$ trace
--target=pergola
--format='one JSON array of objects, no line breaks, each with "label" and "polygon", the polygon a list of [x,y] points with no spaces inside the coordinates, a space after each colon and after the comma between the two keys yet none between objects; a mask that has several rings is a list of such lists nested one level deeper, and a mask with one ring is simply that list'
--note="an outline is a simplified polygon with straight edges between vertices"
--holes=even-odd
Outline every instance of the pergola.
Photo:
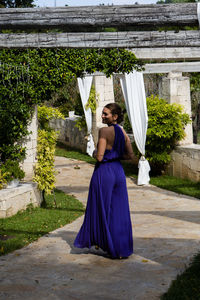
[{"label": "pergola", "polygon": [[[158,27],[177,25],[181,27],[186,26],[198,26],[199,13],[200,9],[198,3],[182,3],[184,4],[142,5],[110,6],[95,6],[71,7],[49,8],[24,8],[8,9],[4,8],[0,9],[0,29],[24,30],[32,30],[60,29],[66,32],[60,33],[55,32],[41,33],[0,34],[0,48],[18,48],[36,47],[51,48],[55,47],[74,48],[110,48],[112,47],[132,49],[138,58],[151,60],[163,60],[167,59],[182,60],[200,60],[200,34],[199,30],[191,30],[187,31],[183,30],[157,31]],[[104,27],[113,27],[117,28],[118,32],[101,32]],[[124,31],[127,27],[130,31]]]},{"label": "pergola", "polygon": [[[144,73],[165,73],[178,72],[179,74],[177,78],[173,75],[167,83],[167,89],[176,83],[183,85],[179,87],[179,91],[184,89],[186,85],[185,78],[180,80],[180,76],[181,72],[200,72],[200,30],[183,30],[185,26],[191,26],[198,27],[200,22],[200,4],[196,3],[183,3],[181,4],[140,5],[110,6],[94,6],[72,7],[42,8],[4,8],[0,9],[0,25],[1,29],[11,29],[14,33],[4,33],[0,34],[0,48],[111,48],[126,48],[134,52],[137,57],[143,60],[148,60],[152,64],[146,64]],[[187,109],[190,114],[190,94],[187,90],[187,100],[184,99]],[[115,32],[105,32],[103,28],[114,27],[118,30]],[[179,26],[180,30],[168,30],[167,27],[174,26]],[[21,30],[27,33],[15,33],[15,30]],[[177,63],[166,63],[167,60],[172,60]],[[41,31],[38,33],[30,33],[37,30]],[[57,29],[62,32],[56,32],[52,29]],[[178,94],[179,103],[182,101]],[[163,30],[157,29],[163,26]],[[189,79],[186,84],[189,86]],[[47,29],[52,31],[46,32]]]}]

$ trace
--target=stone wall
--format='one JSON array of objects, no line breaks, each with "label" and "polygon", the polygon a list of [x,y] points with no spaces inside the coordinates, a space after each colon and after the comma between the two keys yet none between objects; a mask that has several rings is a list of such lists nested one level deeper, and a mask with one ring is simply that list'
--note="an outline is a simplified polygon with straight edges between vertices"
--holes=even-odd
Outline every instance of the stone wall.
[{"label": "stone wall", "polygon": [[200,179],[200,145],[194,144],[190,144],[192,145],[186,145],[178,146],[171,154],[172,159],[170,164],[167,169],[167,173],[172,176],[178,177],[180,178],[189,179],[193,181],[197,181],[197,183]]},{"label": "stone wall", "polygon": [[59,119],[51,120],[50,123],[50,127],[55,130],[59,131],[59,135],[58,140],[59,141],[66,145],[74,148],[79,149],[84,152],[86,152],[87,140],[86,138],[87,134],[86,130],[82,130],[80,131],[76,126],[75,128],[76,122],[80,117],[79,116],[75,116],[71,118],[67,117],[64,121],[63,119]]},{"label": "stone wall", "polygon": [[9,217],[16,214],[19,211],[24,210],[28,207],[27,206],[31,204],[35,207],[40,206],[42,199],[41,194],[37,188],[37,184],[35,183],[25,183],[21,184],[17,187],[10,189],[4,189],[0,190],[0,218],[4,218]]}]

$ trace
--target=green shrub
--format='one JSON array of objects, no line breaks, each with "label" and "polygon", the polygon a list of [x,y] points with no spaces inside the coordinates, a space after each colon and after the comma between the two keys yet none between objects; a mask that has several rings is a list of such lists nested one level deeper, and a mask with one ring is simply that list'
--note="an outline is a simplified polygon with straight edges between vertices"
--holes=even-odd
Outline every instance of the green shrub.
[{"label": "green shrub", "polygon": [[23,170],[21,168],[18,161],[13,161],[10,159],[8,159],[7,161],[0,166],[2,173],[3,174],[5,175],[3,176],[6,181],[7,182],[11,181],[15,179],[19,179],[20,180],[24,178],[25,174]]},{"label": "green shrub", "polygon": [[6,175],[7,177],[7,172],[4,173],[0,168],[0,190],[4,188],[3,187],[7,184]]},{"label": "green shrub", "polygon": [[96,94],[95,88],[94,85],[92,85],[89,97],[87,102],[85,106],[86,110],[87,110],[89,107],[94,114],[96,112],[97,104],[97,98],[99,98],[99,94]]},{"label": "green shrub", "polygon": [[[86,102],[85,108],[86,110],[90,108],[93,113],[96,113],[97,103],[97,99],[99,99],[99,94],[96,93],[94,85],[92,85],[89,97],[87,103]],[[76,126],[79,130],[80,131],[84,129],[87,130],[87,126],[84,113],[82,114],[80,118],[79,117],[75,124],[75,128]],[[81,104],[82,106],[82,103]]]},{"label": "green shrub", "polygon": [[[146,144],[146,157],[149,161],[152,169],[152,173],[159,173],[165,169],[166,165],[170,162],[171,158],[170,153],[175,148],[179,141],[185,137],[184,127],[190,122],[189,114],[183,113],[183,109],[181,105],[175,103],[169,104],[163,99],[161,99],[157,96],[153,96],[147,97],[148,123],[147,135]],[[139,156],[138,150],[136,150],[136,144],[133,145],[135,151]]]},{"label": "green shrub", "polygon": [[55,131],[48,131],[43,129],[38,131],[37,157],[37,163],[35,167],[35,175],[33,179],[33,181],[37,182],[38,184],[38,188],[42,191],[48,193],[46,194],[50,194],[55,187],[55,176],[56,172],[54,166],[54,158],[56,142],[57,135]]},{"label": "green shrub", "polygon": [[38,188],[44,193],[50,194],[55,187],[55,183],[56,179],[55,177],[56,173],[54,165],[54,157],[56,145],[56,141],[58,134],[55,130],[51,129],[49,125],[49,120],[59,118],[65,119],[62,113],[60,113],[58,109],[50,107],[44,105],[39,107],[38,108],[38,118],[40,130],[38,130],[37,149],[37,163],[35,167],[35,174],[33,180],[38,183]]},{"label": "green shrub", "polygon": [[129,120],[128,115],[127,113],[124,113],[124,118],[123,127],[127,133],[132,133],[132,128]]},{"label": "green shrub", "polygon": [[85,116],[84,115],[80,117],[76,120],[75,127],[76,127],[80,130],[78,131],[87,130],[87,126]]},{"label": "green shrub", "polygon": [[60,118],[60,119],[64,119],[64,115],[57,109],[56,108],[48,107],[44,105],[38,107],[38,117],[40,128],[43,129],[49,130],[49,120]]}]

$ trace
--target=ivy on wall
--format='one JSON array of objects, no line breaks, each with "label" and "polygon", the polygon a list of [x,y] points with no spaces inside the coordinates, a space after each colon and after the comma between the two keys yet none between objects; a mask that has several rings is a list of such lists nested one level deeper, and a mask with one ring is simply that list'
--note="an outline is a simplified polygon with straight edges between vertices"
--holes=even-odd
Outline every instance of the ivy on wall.
[{"label": "ivy on wall", "polygon": [[130,73],[133,69],[142,70],[142,63],[137,59],[133,53],[123,49],[30,49],[1,49],[0,52],[0,137],[0,162],[3,163],[8,159],[16,159],[20,161],[25,157],[25,150],[20,144],[21,139],[28,134],[27,130],[27,126],[32,114],[34,105],[49,100],[52,94],[57,91],[74,77],[83,76],[84,72],[91,73],[98,71],[103,72],[109,77],[113,72],[124,73]]}]

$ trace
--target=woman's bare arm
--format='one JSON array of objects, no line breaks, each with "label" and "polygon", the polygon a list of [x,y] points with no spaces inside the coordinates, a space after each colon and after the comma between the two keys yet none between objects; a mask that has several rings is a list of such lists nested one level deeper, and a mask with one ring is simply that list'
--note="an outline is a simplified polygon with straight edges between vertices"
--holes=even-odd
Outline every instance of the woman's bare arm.
[{"label": "woman's bare arm", "polygon": [[133,160],[134,158],[134,154],[130,140],[130,139],[126,133],[125,136],[125,152],[123,156],[123,159],[128,160]]},{"label": "woman's bare arm", "polygon": [[107,141],[106,135],[105,128],[101,128],[99,131],[99,136],[98,140],[97,149],[94,151],[93,156],[97,161],[101,162],[102,160],[106,149]]}]

